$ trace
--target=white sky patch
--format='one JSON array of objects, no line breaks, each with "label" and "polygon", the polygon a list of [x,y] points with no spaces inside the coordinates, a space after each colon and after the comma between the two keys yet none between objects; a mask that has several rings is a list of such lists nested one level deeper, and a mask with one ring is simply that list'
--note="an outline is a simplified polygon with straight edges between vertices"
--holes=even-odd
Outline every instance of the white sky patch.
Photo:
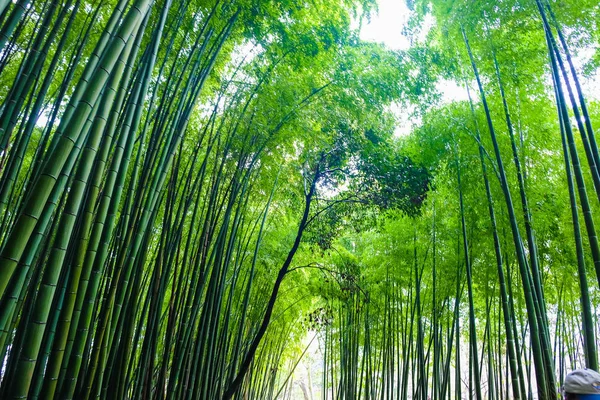
[{"label": "white sky patch", "polygon": [[[360,34],[362,40],[385,44],[389,48],[395,50],[406,50],[410,48],[412,42],[403,34],[403,30],[407,24],[410,16],[410,12],[404,0],[378,0],[378,13],[372,13],[369,22],[365,19],[362,23]],[[427,34],[434,24],[434,20],[431,15],[427,15],[421,27],[421,31],[417,37],[417,41],[424,41]]]},{"label": "white sky patch", "polygon": [[49,115],[44,112],[42,112],[38,117],[35,125],[40,128],[44,128],[47,124],[49,120]]},{"label": "white sky patch", "polygon": [[[408,22],[410,15],[410,11],[403,0],[378,0],[378,13],[372,12],[369,22],[365,19],[360,27],[360,38],[365,41],[380,43],[393,50],[408,50],[411,45],[411,40],[403,34],[403,30]],[[581,69],[594,55],[595,49],[590,47],[586,49],[580,49],[573,55],[574,63],[579,71],[579,76],[586,99],[600,100],[600,71],[596,71],[588,76],[584,76]],[[441,102],[446,104],[457,101],[468,101],[467,89],[453,80],[441,79],[436,84],[436,88],[441,95]],[[393,105],[389,107],[397,119],[396,136],[406,136],[421,122],[413,116],[413,110],[405,106]],[[436,22],[432,16],[426,16],[420,32],[416,39],[420,42],[424,41],[427,34]],[[478,100],[477,92],[472,86],[471,95],[474,101]],[[354,24],[357,29],[359,25],[356,20]]]},{"label": "white sky patch", "polygon": [[596,70],[592,75],[588,77],[584,77],[582,80],[582,90],[585,96],[589,96],[590,99],[599,100],[600,98],[600,71]]},{"label": "white sky patch", "polygon": [[393,103],[387,108],[394,116],[396,120],[396,125],[394,131],[394,137],[403,137],[407,136],[421,123],[421,119],[416,116],[415,110],[415,106],[411,105],[405,105],[397,103]]},{"label": "white sky patch", "polygon": [[456,82],[451,80],[441,79],[436,83],[436,88],[441,94],[442,98],[442,102],[447,103],[458,101],[468,101],[468,93],[465,87],[456,83]]},{"label": "white sky patch", "polygon": [[236,66],[242,62],[248,62],[252,60],[255,56],[263,50],[262,46],[258,45],[246,40],[237,46],[232,53],[231,62],[232,66]]},{"label": "white sky patch", "polygon": [[[408,50],[412,44],[408,37],[402,33],[410,17],[410,11],[403,0],[378,0],[378,13],[372,13],[369,21],[363,20],[360,29],[360,38],[365,41],[380,43],[393,50]],[[394,132],[395,137],[408,136],[421,122],[420,118],[415,117],[415,106],[395,103],[388,107],[397,120]],[[467,98],[466,90],[460,87],[451,81],[442,80],[438,83],[437,88],[442,95],[442,101],[449,102]],[[427,34],[434,24],[434,18],[427,16],[416,40],[424,41]]]},{"label": "white sky patch", "polygon": [[360,35],[362,40],[380,43],[384,43],[388,48],[396,50],[407,50],[410,46],[410,42],[407,37],[402,34],[403,27],[407,24],[410,12],[403,0],[378,0],[379,11],[371,15],[370,21],[365,20],[362,25]]},{"label": "white sky patch", "polygon": [[[584,95],[588,98],[596,100],[600,99],[600,71],[596,70],[588,76],[584,75],[581,67],[590,61],[594,55],[596,50],[593,46],[587,48],[578,50],[573,56],[573,62],[578,70],[578,74]],[[565,67],[567,64],[565,60]]]}]

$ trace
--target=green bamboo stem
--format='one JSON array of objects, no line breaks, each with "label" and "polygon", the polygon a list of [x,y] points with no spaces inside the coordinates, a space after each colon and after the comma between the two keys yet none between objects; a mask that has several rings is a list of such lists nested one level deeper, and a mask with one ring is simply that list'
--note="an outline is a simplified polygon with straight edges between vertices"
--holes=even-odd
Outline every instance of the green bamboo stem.
[{"label": "green bamboo stem", "polygon": [[[36,362],[52,301],[64,260],[71,234],[97,150],[107,117],[116,94],[118,84],[124,68],[126,59],[132,46],[130,44],[122,53],[105,94],[102,98],[91,133],[87,137],[86,145],[81,156],[84,162],[79,164],[69,195],[61,221],[58,227],[55,241],[42,280],[42,286],[38,290],[37,297],[34,307],[32,325],[28,328],[25,341],[28,345],[23,351],[20,364],[17,366],[16,375],[26,377],[31,375]],[[28,391],[30,382],[19,382],[20,391],[9,390],[15,398],[23,397]]]},{"label": "green bamboo stem", "polygon": [[544,5],[545,5],[549,12],[556,30],[570,68],[572,78],[576,88],[583,118],[587,135],[595,162],[595,165],[598,170],[600,164],[600,157],[596,140],[590,117],[583,92],[576,69],[573,63],[571,54],[568,47],[567,42],[550,5],[547,1]]},{"label": "green bamboo stem", "polygon": [[[29,6],[31,0],[19,0],[14,6],[7,20],[5,21],[0,29],[0,50],[4,48],[6,44],[17,24],[20,20],[26,10]],[[5,4],[3,11],[7,9]],[[3,0],[7,2],[7,0]]]},{"label": "green bamboo stem", "polygon": [[[48,69],[30,112],[23,132],[20,136],[18,146],[10,156],[9,164],[3,172],[0,193],[0,215],[2,214],[2,210],[6,210],[9,203],[8,199],[18,174],[23,162],[25,152],[28,146],[33,131],[42,109],[43,103],[49,88],[53,80],[57,65],[61,57],[62,50],[67,42],[67,38],[81,1],[78,0],[68,21]],[[59,17],[64,16],[66,7],[64,8]],[[47,53],[49,49],[45,48],[43,54]],[[49,39],[47,43],[52,42]],[[56,25],[60,25],[57,21]],[[39,75],[39,68],[37,72]]]},{"label": "green bamboo stem", "polygon": [[[466,223],[464,209],[463,193],[461,183],[460,170],[458,164],[458,154],[455,153],[455,160],[457,171],[457,176],[462,233],[464,257],[466,270],[467,285],[467,289],[469,305],[469,342],[471,354],[469,365],[473,367],[475,395],[478,400],[482,399],[480,372],[479,365],[479,355],[477,346],[476,325],[474,310],[472,275],[472,270],[467,237]],[[471,385],[470,390],[473,390]]]},{"label": "green bamboo stem", "polygon": [[[550,53],[551,63],[553,71],[553,79],[556,81],[558,98],[556,102],[560,102],[559,108],[564,108],[564,111],[560,111],[564,121],[569,121],[567,108],[564,93],[560,79],[561,72],[565,82],[570,99],[572,107],[582,139],[592,174],[594,173],[594,168],[592,168],[593,157],[590,153],[589,145],[585,129],[582,124],[582,119],[579,113],[564,65],[554,39],[542,5],[537,1],[538,8],[542,17],[546,34],[548,49]],[[575,145],[571,125],[565,123],[565,131],[567,135],[567,141],[571,154],[571,160],[573,167],[577,184],[585,224],[594,265],[599,284],[600,284],[600,249],[587,193],[583,179],[578,155],[572,153],[577,151]],[[596,191],[600,198],[599,184],[598,186],[594,180]]]},{"label": "green bamboo stem", "polygon": [[[548,49],[555,53],[555,61],[560,71],[558,75],[562,74],[572,108],[578,130],[579,130],[590,170],[595,191],[600,202],[600,172],[597,164],[598,158],[596,157],[598,153],[597,147],[594,149],[590,142],[589,131],[593,136],[593,130],[587,131],[583,121],[586,118],[581,116],[565,66],[549,23],[543,6],[540,0],[536,0],[536,4],[540,13],[546,34]],[[596,269],[600,269],[600,264],[594,258]],[[573,66],[569,56],[566,57],[573,69]],[[582,96],[580,90],[577,92]],[[597,275],[600,277],[600,270]],[[571,70],[574,74],[574,69]]]},{"label": "green bamboo stem", "polygon": [[485,151],[482,145],[479,128],[476,117],[475,112],[468,85],[465,85],[469,99],[470,110],[475,124],[475,133],[478,144],[479,156],[486,193],[488,207],[494,242],[494,248],[496,259],[498,275],[500,286],[501,301],[506,337],[507,356],[511,373],[511,380],[513,395],[513,399],[520,399],[525,389],[524,379],[517,366],[517,353],[515,347],[513,332],[514,320],[508,302],[508,294],[506,288],[506,280],[504,274],[503,262],[500,239],[498,233],[497,223],[494,208],[490,184],[488,177],[485,159]]},{"label": "green bamboo stem", "polygon": [[[99,151],[92,170],[92,177],[86,188],[86,197],[85,204],[80,211],[83,221],[80,228],[76,246],[69,270],[69,278],[64,290],[67,294],[65,305],[61,311],[57,333],[49,363],[46,369],[44,386],[42,393],[49,398],[53,397],[57,387],[63,356],[70,354],[66,350],[66,344],[72,320],[77,325],[78,320],[73,314],[79,290],[84,292],[89,278],[89,272],[83,272],[83,280],[82,277],[83,263],[89,239],[93,217],[93,212],[100,190],[100,186],[106,163],[112,143],[118,115],[121,109],[126,91],[126,84],[129,80],[129,76],[131,72],[131,59],[135,57],[136,51],[125,51],[129,53],[129,59],[123,68],[125,72],[119,71],[114,76],[121,81],[107,121]],[[134,49],[138,47],[134,45]]]},{"label": "green bamboo stem", "polygon": [[138,4],[130,10],[105,56],[100,62],[100,66],[95,72],[86,90],[82,100],[78,104],[72,119],[68,123],[65,128],[59,130],[67,133],[59,139],[56,146],[48,156],[48,160],[40,177],[31,191],[35,196],[31,195],[26,202],[23,212],[19,216],[0,253],[0,298],[4,293],[8,281],[14,272],[45,204],[70,153],[78,151],[74,145],[82,134],[82,130],[92,110],[92,106],[98,98],[102,87],[108,78],[109,73],[117,61],[118,57],[141,15],[145,13],[150,4],[150,0],[140,0]]},{"label": "green bamboo stem", "polygon": [[513,239],[522,280],[527,309],[527,316],[530,326],[537,384],[539,389],[538,392],[542,399],[551,398],[554,391],[553,386],[551,390],[547,383],[548,381],[553,382],[553,376],[547,376],[541,339],[540,330],[537,319],[537,311],[538,307],[535,303],[535,296],[530,283],[531,279],[529,270],[527,265],[522,242],[510,193],[502,160],[485,94],[466,34],[463,28],[462,33],[466,45],[473,70],[475,75],[486,114],[486,118],[488,125],[494,148],[499,175],[501,185],[507,206]]},{"label": "green bamboo stem", "polygon": [[573,179],[571,173],[571,167],[569,158],[569,154],[562,115],[559,114],[559,118],[565,165],[568,186],[576,248],[579,283],[581,298],[582,319],[583,325],[582,333],[583,333],[586,364],[586,367],[594,370],[598,370],[598,364],[596,342],[589,292],[587,283],[584,248],[580,232],[580,228],[577,204]]}]

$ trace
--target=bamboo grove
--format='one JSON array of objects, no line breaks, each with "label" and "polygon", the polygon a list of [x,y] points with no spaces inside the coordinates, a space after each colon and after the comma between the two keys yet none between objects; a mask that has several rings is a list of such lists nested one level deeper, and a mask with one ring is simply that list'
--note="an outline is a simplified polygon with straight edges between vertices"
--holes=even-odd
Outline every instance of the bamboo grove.
[{"label": "bamboo grove", "polygon": [[[557,399],[565,373],[582,366],[598,370],[600,251],[596,230],[600,208],[600,154],[595,136],[600,118],[597,81],[600,6],[594,0],[407,1],[406,50],[395,50],[361,39],[359,26],[378,11],[374,0],[259,1],[255,0],[0,0],[0,398],[89,399],[318,399]],[[409,135],[397,135],[398,112],[416,121]],[[464,96],[450,101],[439,95],[444,84]]]}]

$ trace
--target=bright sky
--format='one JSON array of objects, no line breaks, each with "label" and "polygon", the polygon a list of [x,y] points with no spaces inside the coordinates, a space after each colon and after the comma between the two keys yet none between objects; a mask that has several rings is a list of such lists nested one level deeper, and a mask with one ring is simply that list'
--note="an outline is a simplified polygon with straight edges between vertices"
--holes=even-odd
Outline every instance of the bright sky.
[{"label": "bright sky", "polygon": [[[378,0],[379,12],[372,15],[370,21],[363,21],[360,34],[361,39],[385,44],[388,48],[396,50],[407,50],[410,45],[408,38],[403,35],[402,31],[408,20],[410,12],[407,7],[404,0]],[[464,101],[468,99],[466,89],[458,85],[454,81],[442,80],[437,85],[443,102]],[[410,117],[410,111],[403,106],[396,105],[391,107],[392,112],[397,116],[398,124],[395,132],[397,136],[403,136],[409,134],[412,128],[421,122]],[[587,90],[586,96],[595,99],[599,99],[600,87],[600,74],[597,70],[593,75],[588,77],[580,75],[583,85]],[[590,48],[575,55],[574,60],[576,65],[583,65],[594,53],[594,49]],[[426,19],[423,31],[423,37],[429,28],[434,22]],[[472,96],[477,97],[473,91]]]},{"label": "bright sky", "polygon": [[[405,50],[409,48],[410,42],[407,37],[402,34],[403,28],[408,21],[410,11],[403,0],[378,0],[379,8],[379,12],[373,14],[369,22],[363,21],[360,34],[361,39],[385,44],[388,48],[396,50]],[[451,81],[442,81],[436,86],[442,95],[443,101],[448,102],[459,100],[467,100],[467,95],[466,90]],[[411,118],[405,107],[397,106],[392,106],[392,110],[396,116],[398,121],[398,125],[395,132],[397,136],[403,136],[409,134],[412,128],[420,122]],[[427,26],[431,26],[433,22],[426,20],[423,34],[427,33]]]},{"label": "bright sky", "polygon": [[[402,29],[407,22],[410,12],[407,7],[404,0],[378,0],[379,8],[379,12],[372,15],[370,22],[364,21],[361,31],[360,36],[362,40],[384,43],[388,48],[396,50],[405,50],[409,48],[410,44],[409,40],[402,34]],[[443,100],[448,102],[457,100],[459,101],[468,99],[466,90],[452,81],[443,81],[438,84],[437,88],[441,92]],[[600,87],[600,71],[597,71],[590,76],[579,75],[583,84],[591,89],[586,95],[595,99],[599,99]],[[579,52],[573,56],[576,65],[583,65],[593,56],[595,49],[589,48]],[[426,19],[425,23],[424,34],[434,22]]]},{"label": "bright sky", "polygon": [[408,21],[409,11],[404,1],[400,0],[379,0],[379,10],[378,14],[372,14],[370,23],[364,20],[360,35],[363,40],[383,43],[391,49],[400,50],[406,50],[410,45],[408,39],[402,35],[402,30],[404,26]]},{"label": "bright sky", "polygon": [[[406,6],[404,0],[378,0],[380,13],[372,15],[370,23],[364,21],[360,35],[361,39],[385,44],[389,49],[400,50],[406,50],[410,44],[407,38],[402,35],[402,30],[408,19],[409,11]],[[322,367],[322,352],[316,340],[311,345],[302,362],[303,368],[298,368],[294,376],[295,381],[303,384],[311,382],[311,374],[314,383]],[[401,136],[408,135],[413,127],[420,122],[410,118],[410,111],[399,105],[393,105],[390,110],[397,116],[398,124],[395,135]],[[467,100],[467,91],[452,81],[442,80],[437,87],[441,93],[443,101]],[[595,94],[600,92],[600,74],[596,73],[591,78],[583,79],[584,83],[594,85],[587,92],[595,98],[599,98]],[[321,394],[321,387],[317,382],[312,389],[314,398],[318,398]],[[295,393],[295,398],[304,398],[298,385],[294,385]],[[588,59],[594,53],[590,51],[584,55],[578,54],[583,60]],[[305,340],[305,345],[309,343],[313,335],[309,333]],[[476,90],[472,92],[473,97],[477,96]]]}]

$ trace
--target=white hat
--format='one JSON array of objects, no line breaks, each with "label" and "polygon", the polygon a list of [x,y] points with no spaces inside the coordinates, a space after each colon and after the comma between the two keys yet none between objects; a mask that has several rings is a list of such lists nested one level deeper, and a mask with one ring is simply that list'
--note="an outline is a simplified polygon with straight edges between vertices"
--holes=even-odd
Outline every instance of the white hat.
[{"label": "white hat", "polygon": [[582,394],[595,394],[600,395],[600,374],[594,370],[588,369],[577,369],[568,374],[564,380],[563,389],[565,393]]}]

